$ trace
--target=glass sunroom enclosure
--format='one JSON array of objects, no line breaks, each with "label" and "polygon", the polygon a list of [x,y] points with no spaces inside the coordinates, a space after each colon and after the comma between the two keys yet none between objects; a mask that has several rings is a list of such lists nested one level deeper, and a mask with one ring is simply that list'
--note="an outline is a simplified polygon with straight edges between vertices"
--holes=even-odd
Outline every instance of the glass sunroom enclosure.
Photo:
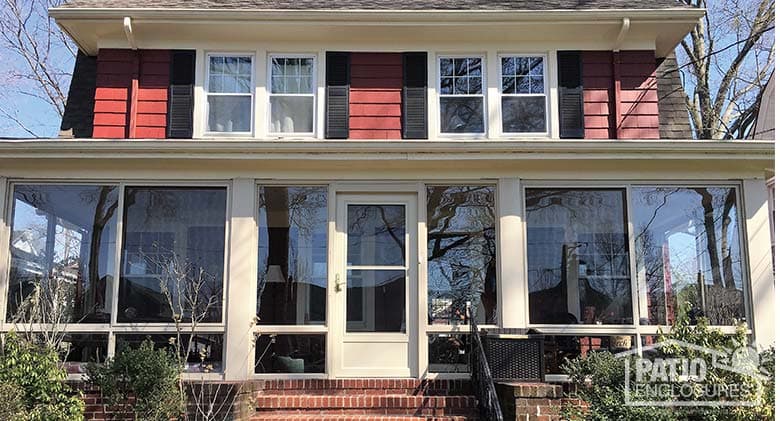
[{"label": "glass sunroom enclosure", "polygon": [[548,375],[558,374],[563,360],[595,350],[618,352],[653,342],[653,336],[676,321],[706,317],[710,323],[732,333],[738,321],[753,326],[743,187],[742,183],[552,183],[497,180],[472,183],[389,183],[377,191],[368,184],[263,182],[244,179],[221,183],[77,183],[9,181],[5,210],[8,241],[0,254],[8,263],[3,292],[4,330],[24,326],[43,329],[52,321],[30,310],[31,298],[58,295],[66,305],[60,310],[67,329],[69,370],[78,374],[84,362],[101,360],[148,337],[167,347],[176,321],[198,320],[187,370],[230,379],[261,377],[421,377],[464,373],[467,344],[466,307],[473,304],[480,326],[531,327],[545,334],[545,364]]}]

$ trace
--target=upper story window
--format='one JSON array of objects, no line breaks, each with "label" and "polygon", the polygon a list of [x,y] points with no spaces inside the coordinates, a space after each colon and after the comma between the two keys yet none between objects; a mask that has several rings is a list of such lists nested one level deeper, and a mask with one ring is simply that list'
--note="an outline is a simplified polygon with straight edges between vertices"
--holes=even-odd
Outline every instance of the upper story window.
[{"label": "upper story window", "polygon": [[313,56],[285,56],[270,56],[270,92],[269,96],[270,106],[270,121],[269,132],[273,134],[299,134],[314,135],[315,90],[316,86],[314,78],[315,70],[315,60]]},{"label": "upper story window", "polygon": [[440,117],[440,132],[446,134],[472,134],[481,135],[485,134],[485,114],[484,75],[484,61],[482,57],[463,56],[457,57],[448,56],[439,58],[439,95]]},{"label": "upper story window", "polygon": [[501,56],[501,81],[502,85],[501,104],[502,132],[507,134],[514,133],[547,133],[547,105],[545,75],[545,60],[543,56],[525,56],[513,55],[511,56]]},{"label": "upper story window", "polygon": [[206,82],[208,122],[206,132],[217,133],[243,134],[248,135],[252,133],[252,123],[254,95],[253,82],[253,57],[249,55],[229,55],[215,54],[208,56],[208,65]]}]

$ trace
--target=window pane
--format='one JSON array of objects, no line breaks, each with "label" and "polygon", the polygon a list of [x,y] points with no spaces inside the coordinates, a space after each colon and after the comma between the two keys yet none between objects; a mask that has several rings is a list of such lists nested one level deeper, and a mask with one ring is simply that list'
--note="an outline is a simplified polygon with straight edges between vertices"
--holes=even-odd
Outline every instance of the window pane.
[{"label": "window pane", "polygon": [[632,324],[631,285],[628,268],[628,242],[625,209],[625,191],[618,189],[527,189],[526,193],[527,249],[530,323],[561,324]]},{"label": "window pane", "polygon": [[288,93],[299,94],[309,94],[313,93],[313,58],[278,58],[273,58],[271,70],[272,74],[271,93],[278,94]]},{"label": "window pane", "polygon": [[262,335],[257,338],[255,345],[255,373],[324,373],[326,357],[326,335],[281,335],[271,334],[269,335]]},{"label": "window pane", "polygon": [[[704,316],[714,325],[733,325],[734,320],[744,320],[745,311],[740,232],[741,221],[737,209],[737,190],[730,187],[691,188],[679,187],[637,187],[632,190],[632,209],[635,226],[640,323],[654,325],[670,325],[679,317],[690,319],[693,324],[696,318]],[[693,305],[688,313],[683,312],[685,303]]]},{"label": "window pane", "polygon": [[[119,294],[119,306],[118,321],[123,322],[172,322],[175,313],[187,321],[193,313],[204,322],[220,322],[222,317],[223,278],[225,242],[226,192],[225,188],[177,188],[127,187],[125,193],[124,236]],[[186,304],[178,305],[180,297],[184,303],[194,302],[194,305]]]},{"label": "window pane", "polygon": [[213,132],[251,132],[251,106],[252,96],[218,96],[210,95],[208,98],[208,131]]},{"label": "window pane", "polygon": [[529,74],[536,76],[543,76],[544,74],[543,57],[529,57]]},{"label": "window pane", "polygon": [[502,67],[502,76],[514,76],[516,71],[515,61],[514,58],[508,57],[504,57],[501,59]]},{"label": "window pane", "polygon": [[432,334],[428,336],[428,349],[429,371],[434,373],[438,372],[443,373],[469,373],[469,367],[468,355],[470,343],[468,335],[443,333],[441,334]]},{"label": "window pane", "polygon": [[258,290],[257,309],[259,324],[270,325],[303,324],[325,324],[327,282],[327,187],[261,187],[260,191],[259,214]]},{"label": "window pane", "polygon": [[313,133],[313,97],[290,97],[274,96],[270,98],[271,110],[271,126],[270,131],[276,133]]},{"label": "window pane", "polygon": [[208,91],[212,93],[250,93],[252,88],[251,83],[251,78],[252,74],[250,57],[220,56],[210,56],[209,73],[209,80]]},{"label": "window pane", "polygon": [[440,76],[444,77],[449,76],[454,76],[454,60],[449,58],[441,58],[440,61]]},{"label": "window pane", "polygon": [[[181,337],[180,349],[183,351],[187,349],[185,371],[190,373],[207,372],[221,373],[223,369],[223,335],[213,334],[198,334],[194,335],[184,334]],[[177,337],[176,333],[167,333],[165,334],[137,334],[117,335],[116,344],[117,353],[127,348],[136,348],[144,341],[148,339],[154,343],[156,349],[166,349],[175,354]]]},{"label": "window pane", "polygon": [[633,335],[614,335],[608,336],[594,335],[572,336],[561,336],[544,335],[544,350],[545,374],[564,374],[562,368],[567,360],[571,360],[581,357],[585,357],[592,352],[604,352],[619,353],[631,350],[636,349],[635,338]]},{"label": "window pane", "polygon": [[428,260],[428,324],[455,324],[464,322],[467,302],[476,307],[476,317],[480,324],[496,324],[496,261],[495,228],[495,188],[488,186],[428,186],[427,192]]},{"label": "window pane", "polygon": [[406,332],[406,270],[349,270],[347,276],[347,332]]},{"label": "window pane", "polygon": [[406,261],[406,218],[404,205],[348,205],[347,217],[348,261],[348,266],[406,266]]},{"label": "window pane", "polygon": [[469,59],[465,58],[455,58],[454,61],[454,76],[468,76],[469,66],[469,62],[468,64]]},{"label": "window pane", "polygon": [[[11,260],[7,310],[8,321],[49,322],[51,316],[63,316],[65,322],[106,323],[110,320],[111,290],[115,268],[117,190],[114,186],[64,185],[16,185],[14,189],[10,244]],[[30,306],[20,306],[26,299],[33,300],[37,298],[48,304],[43,307],[34,305],[32,312]],[[51,314],[53,305],[59,305],[62,313],[58,315]]]},{"label": "window pane", "polygon": [[502,97],[502,125],[504,133],[537,133],[546,132],[546,102],[545,97],[521,97],[513,96],[511,97]]},{"label": "window pane", "polygon": [[484,133],[484,122],[483,97],[440,97],[441,132],[446,133],[475,133],[479,134]]},{"label": "window pane", "polygon": [[60,353],[63,360],[66,371],[70,374],[85,373],[86,364],[91,362],[100,363],[105,361],[107,354],[108,334],[66,334],[60,345]]}]

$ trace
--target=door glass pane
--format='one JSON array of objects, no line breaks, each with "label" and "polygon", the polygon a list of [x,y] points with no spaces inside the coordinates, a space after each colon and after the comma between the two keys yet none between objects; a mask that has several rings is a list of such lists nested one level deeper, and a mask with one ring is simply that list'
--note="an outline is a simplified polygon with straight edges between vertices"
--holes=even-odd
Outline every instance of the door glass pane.
[{"label": "door glass pane", "polygon": [[347,332],[399,332],[403,333],[406,331],[405,318],[406,290],[405,286],[406,270],[349,270],[347,277]]},{"label": "door glass pane", "polygon": [[405,266],[405,205],[348,205],[347,217],[348,251],[347,266]]}]

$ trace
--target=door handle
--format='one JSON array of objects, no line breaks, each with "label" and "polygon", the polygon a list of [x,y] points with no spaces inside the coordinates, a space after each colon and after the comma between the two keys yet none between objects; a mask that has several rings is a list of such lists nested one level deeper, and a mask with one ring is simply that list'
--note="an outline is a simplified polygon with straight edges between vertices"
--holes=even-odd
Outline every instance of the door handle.
[{"label": "door handle", "polygon": [[344,283],[345,282],[340,282],[340,275],[338,274],[336,274],[335,279],[335,291],[337,292],[341,292],[342,290],[342,286]]}]

